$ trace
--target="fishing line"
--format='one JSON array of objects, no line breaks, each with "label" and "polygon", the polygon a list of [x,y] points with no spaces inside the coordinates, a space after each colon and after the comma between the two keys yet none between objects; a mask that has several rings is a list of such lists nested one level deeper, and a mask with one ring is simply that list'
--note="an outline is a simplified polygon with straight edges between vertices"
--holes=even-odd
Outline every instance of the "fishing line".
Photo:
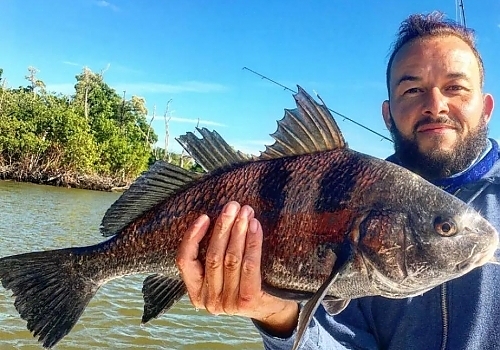
[{"label": "fishing line", "polygon": [[[393,142],[391,139],[360,123],[344,115],[329,108],[325,105],[325,106],[330,112],[343,118],[343,120],[347,120],[355,124],[376,135],[388,141]],[[284,89],[296,94],[298,92],[274,80],[255,71],[245,66],[245,67],[241,68],[250,72],[261,77],[261,78],[269,81],[276,85],[280,86]]]}]

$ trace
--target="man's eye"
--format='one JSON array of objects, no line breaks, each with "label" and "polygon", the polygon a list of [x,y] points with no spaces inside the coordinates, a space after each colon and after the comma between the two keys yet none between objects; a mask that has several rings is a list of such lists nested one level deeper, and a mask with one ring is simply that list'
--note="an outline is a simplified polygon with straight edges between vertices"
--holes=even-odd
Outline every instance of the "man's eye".
[{"label": "man's eye", "polygon": [[411,89],[407,89],[404,93],[405,94],[414,94],[420,92],[420,89],[418,88],[409,88]]},{"label": "man's eye", "polygon": [[464,90],[466,89],[462,86],[458,85],[451,85],[453,86],[449,86],[448,89],[448,90],[457,91]]}]

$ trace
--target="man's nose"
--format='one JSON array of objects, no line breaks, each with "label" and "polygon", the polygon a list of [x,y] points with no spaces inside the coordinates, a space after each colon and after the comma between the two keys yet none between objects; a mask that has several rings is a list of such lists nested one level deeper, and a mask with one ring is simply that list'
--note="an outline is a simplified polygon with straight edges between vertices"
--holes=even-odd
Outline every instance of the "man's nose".
[{"label": "man's nose", "polygon": [[425,115],[437,117],[438,116],[448,115],[449,111],[448,102],[448,97],[444,96],[439,88],[435,87],[426,92],[424,95],[423,110],[423,114]]}]

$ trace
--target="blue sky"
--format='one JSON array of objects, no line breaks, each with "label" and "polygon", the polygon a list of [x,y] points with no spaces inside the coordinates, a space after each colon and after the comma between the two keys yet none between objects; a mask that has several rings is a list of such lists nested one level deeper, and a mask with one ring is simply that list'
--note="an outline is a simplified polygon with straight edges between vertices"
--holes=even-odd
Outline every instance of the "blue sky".
[{"label": "blue sky", "polygon": [[[283,109],[295,107],[291,93],[243,69],[245,66],[292,88],[299,84],[311,93],[317,91],[329,107],[387,136],[380,112],[381,102],[386,98],[385,69],[391,44],[401,21],[411,13],[441,10],[454,20],[457,16],[455,1],[421,1],[303,0],[202,1],[76,0],[0,0],[1,15],[0,26],[0,65],[9,86],[27,85],[24,79],[28,66],[35,66],[49,90],[72,94],[76,76],[85,65],[96,72],[104,70],[105,81],[121,95],[125,90],[127,98],[136,95],[144,97],[151,115],[156,104],[157,119],[152,123],[160,138],[159,146],[164,146],[165,130],[163,116],[169,99],[170,135],[169,150],[181,150],[173,137],[193,130],[199,118],[201,126],[216,130],[233,146],[243,151],[256,154],[273,140],[268,136],[276,130],[276,121],[283,117]],[[485,90],[497,97],[497,108],[490,126],[490,136],[500,139],[500,0],[465,1],[467,26],[475,29],[486,70]],[[391,153],[393,144],[347,121],[336,118],[350,148],[384,158]]]}]

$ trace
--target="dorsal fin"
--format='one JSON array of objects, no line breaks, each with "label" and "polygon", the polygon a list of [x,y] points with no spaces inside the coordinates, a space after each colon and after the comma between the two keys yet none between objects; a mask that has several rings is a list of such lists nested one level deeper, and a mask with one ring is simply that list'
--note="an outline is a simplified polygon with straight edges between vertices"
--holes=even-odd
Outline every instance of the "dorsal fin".
[{"label": "dorsal fin", "polygon": [[233,164],[245,162],[251,159],[251,158],[229,146],[225,140],[215,131],[210,131],[205,128],[196,128],[197,130],[203,138],[199,138],[191,132],[189,132],[184,135],[175,138],[197,163],[207,172]]},{"label": "dorsal fin", "polygon": [[269,159],[282,157],[330,150],[347,147],[347,145],[337,124],[326,106],[318,103],[298,85],[298,93],[294,95],[297,107],[296,109],[285,109],[285,115],[278,123],[277,131],[271,135],[276,141],[273,145],[267,146],[265,151],[261,152],[260,159]]},{"label": "dorsal fin", "polygon": [[[271,135],[276,141],[273,145],[267,146],[265,151],[260,154],[259,159],[270,159],[347,147],[341,132],[326,106],[319,104],[298,85],[298,93],[294,95],[297,109],[285,109],[285,115],[278,123],[277,131]],[[141,215],[169,197],[184,185],[198,178],[199,175],[159,160],[145,173],[138,178],[107,211],[101,223],[101,233],[105,236],[115,235]],[[196,128],[203,138],[198,138],[191,131],[176,139],[205,171],[209,172],[227,166],[248,161],[252,158],[230,147],[216,131],[210,131],[205,128]]]},{"label": "dorsal fin", "polygon": [[103,236],[111,236],[118,233],[137,218],[144,213],[166,199],[186,184],[200,177],[200,175],[186,170],[174,165],[161,161],[157,161],[131,185],[129,189],[122,194],[111,206],[106,212],[102,220],[100,230]]}]

